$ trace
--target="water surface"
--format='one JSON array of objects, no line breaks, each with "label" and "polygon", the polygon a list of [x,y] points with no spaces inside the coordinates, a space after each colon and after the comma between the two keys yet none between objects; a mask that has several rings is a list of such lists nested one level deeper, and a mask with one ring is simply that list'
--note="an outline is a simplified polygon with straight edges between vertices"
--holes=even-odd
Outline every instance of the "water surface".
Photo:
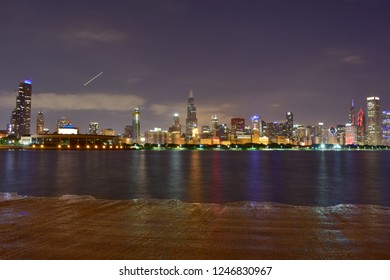
[{"label": "water surface", "polygon": [[343,204],[369,204],[390,206],[390,152],[381,151],[238,151],[108,151],[0,151],[0,192],[16,192],[21,195],[34,196],[89,195],[99,198],[124,200],[142,198],[176,199],[188,202],[220,203],[242,201],[274,202],[293,205],[324,206]]}]

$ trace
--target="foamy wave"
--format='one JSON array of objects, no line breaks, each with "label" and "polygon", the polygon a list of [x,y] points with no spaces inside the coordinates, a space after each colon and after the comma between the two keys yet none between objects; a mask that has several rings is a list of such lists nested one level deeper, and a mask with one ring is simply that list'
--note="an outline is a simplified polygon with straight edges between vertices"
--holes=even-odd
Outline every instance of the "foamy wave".
[{"label": "foamy wave", "polygon": [[36,197],[19,195],[17,192],[0,192],[0,201],[7,201],[18,200],[28,198],[31,200],[40,199],[38,200],[51,199],[62,201],[68,203],[77,203],[85,201],[100,203],[130,203],[134,205],[155,205],[177,207],[210,207],[239,209],[243,209],[251,210],[251,209],[271,211],[274,209],[290,209],[303,210],[314,209],[321,211],[353,213],[359,211],[390,212],[390,207],[381,205],[361,204],[343,204],[324,206],[292,205],[273,202],[242,201],[218,203],[208,202],[190,202],[177,199],[142,198],[124,199],[105,199],[99,198],[89,195],[75,195],[69,194],[56,197]]},{"label": "foamy wave", "polygon": [[70,202],[74,202],[90,200],[95,200],[97,199],[93,196],[89,195],[63,195],[57,199],[69,201]]},{"label": "foamy wave", "polygon": [[4,201],[15,200],[26,198],[26,196],[22,196],[15,192],[0,192],[0,201]]}]

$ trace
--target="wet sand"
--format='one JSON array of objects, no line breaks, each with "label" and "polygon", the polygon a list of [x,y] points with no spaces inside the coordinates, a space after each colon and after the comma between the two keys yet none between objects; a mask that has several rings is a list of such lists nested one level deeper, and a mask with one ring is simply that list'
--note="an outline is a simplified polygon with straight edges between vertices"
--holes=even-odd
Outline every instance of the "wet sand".
[{"label": "wet sand", "polygon": [[355,205],[342,205],[330,207],[309,207],[293,206],[269,203],[258,203],[246,202],[223,204],[186,203],[173,200],[138,200],[120,201],[98,200],[91,197],[31,198],[8,197],[4,196],[0,200],[0,259],[155,259],[331,259],[390,259],[390,208],[377,206]]}]

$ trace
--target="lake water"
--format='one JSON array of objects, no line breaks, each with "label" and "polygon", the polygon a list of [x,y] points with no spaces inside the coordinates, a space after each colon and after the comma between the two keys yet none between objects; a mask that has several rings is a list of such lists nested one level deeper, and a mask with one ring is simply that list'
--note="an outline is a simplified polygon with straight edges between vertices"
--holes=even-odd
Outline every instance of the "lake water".
[{"label": "lake water", "polygon": [[177,199],[188,202],[220,203],[242,201],[273,202],[294,205],[317,206],[326,206],[342,204],[368,204],[390,206],[390,152],[385,151],[229,151],[10,151],[2,150],[0,154],[0,193],[16,192],[20,195],[35,196],[88,195],[98,198],[122,200],[141,198]]}]

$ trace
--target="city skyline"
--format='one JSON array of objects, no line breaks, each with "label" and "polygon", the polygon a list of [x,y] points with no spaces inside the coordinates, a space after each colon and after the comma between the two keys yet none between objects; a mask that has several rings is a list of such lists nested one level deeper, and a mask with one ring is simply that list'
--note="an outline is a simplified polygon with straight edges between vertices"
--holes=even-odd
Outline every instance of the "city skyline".
[{"label": "city skyline", "polygon": [[[19,138],[23,135],[32,134],[57,133],[63,125],[70,127],[75,130],[79,134],[91,134],[91,130],[96,134],[105,134],[104,131],[109,130],[112,135],[126,135],[129,127],[131,132],[129,136],[135,143],[140,142],[140,137],[153,130],[141,130],[141,105],[133,106],[131,125],[126,125],[122,133],[111,128],[101,128],[101,132],[99,132],[99,122],[89,122],[88,128],[88,132],[82,132],[79,127],[72,124],[72,121],[64,116],[56,120],[56,128],[51,131],[49,128],[45,127],[44,112],[40,110],[37,114],[36,123],[36,131],[30,131],[32,94],[32,80],[24,80],[19,83],[19,91],[16,97],[16,106],[11,114],[10,121],[7,125],[7,130]],[[350,131],[350,137],[354,134],[355,136],[346,141],[346,145],[364,141],[366,135],[369,143],[376,145],[381,145],[382,126],[382,115],[386,116],[388,110],[381,110],[379,103],[380,97],[366,97],[366,110],[368,118],[368,122],[366,127],[365,114],[361,106],[357,115],[355,111],[355,100],[352,98],[351,105],[348,111],[348,121],[344,123],[340,122],[336,125],[347,127],[347,130],[353,129],[354,132]],[[209,129],[208,133],[215,135],[218,124],[218,118],[216,114],[212,114],[208,125],[198,123],[194,98],[193,89],[189,89],[188,95],[187,114],[185,121],[185,131],[183,135],[187,141],[192,141],[194,135],[202,135],[204,128]],[[313,127],[319,125],[324,128],[334,129],[335,125],[325,126],[323,122],[302,125],[293,122],[293,112],[286,112],[285,119],[281,121],[276,121],[263,119],[258,115],[254,115],[250,117],[252,124],[251,130],[257,130],[253,125],[254,119],[260,120],[264,123],[284,124],[287,138],[292,139],[292,130],[293,126],[305,127]],[[172,113],[173,121],[173,125],[168,128],[162,128],[154,124],[154,130],[176,132],[181,131],[180,114]],[[237,125],[241,126],[239,130],[243,132],[246,118],[235,116],[230,118],[230,127],[225,123],[219,123],[229,128],[236,137],[235,129]],[[374,141],[371,134],[374,129],[376,136]],[[375,101],[375,105],[370,104]],[[371,109],[375,106],[375,110]]]},{"label": "city skyline", "polygon": [[0,71],[0,129],[5,129],[15,104],[15,93],[18,81],[32,78],[33,87],[31,128],[35,128],[36,114],[42,110],[45,115],[45,126],[54,131],[57,120],[65,116],[85,134],[91,121],[99,122],[100,128],[112,128],[119,133],[123,133],[125,126],[131,125],[133,104],[141,105],[141,134],[157,126],[166,129],[171,126],[173,113],[179,113],[183,126],[186,113],[188,88],[193,88],[196,101],[198,124],[209,125],[211,115],[216,114],[220,123],[229,124],[232,117],[240,117],[249,120],[255,114],[268,121],[284,121],[286,112],[294,112],[294,124],[311,125],[322,121],[327,127],[348,122],[348,109],[351,99],[355,100],[356,115],[360,108],[366,109],[365,100],[366,96],[380,96],[383,110],[388,110],[390,86],[387,79],[390,68],[388,50],[390,39],[386,35],[390,20],[387,15],[390,5],[389,1],[344,0],[320,1],[225,1],[221,3],[205,1],[157,1],[125,2],[86,1],[57,5],[45,0],[34,3],[18,0],[5,2],[2,8],[0,34],[3,43],[0,47],[3,65]]}]

